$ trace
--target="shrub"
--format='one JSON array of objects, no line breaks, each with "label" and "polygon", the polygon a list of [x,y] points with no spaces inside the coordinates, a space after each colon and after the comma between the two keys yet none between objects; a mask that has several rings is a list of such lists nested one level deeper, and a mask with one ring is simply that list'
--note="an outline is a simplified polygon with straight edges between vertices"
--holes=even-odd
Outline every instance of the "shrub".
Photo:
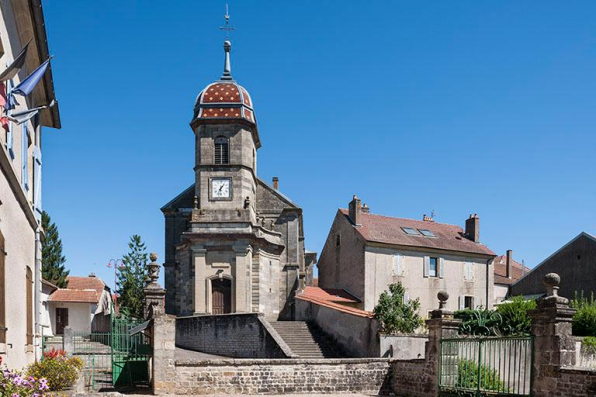
[{"label": "shrub", "polygon": [[30,365],[27,370],[27,375],[36,378],[43,378],[47,379],[47,383],[50,391],[59,391],[73,386],[78,377],[78,372],[83,368],[84,364],[80,358],[76,357],[67,357],[64,351],[52,349],[52,351],[45,353],[41,361],[36,362]]},{"label": "shrub", "polygon": [[459,334],[462,335],[487,336],[497,336],[501,334],[500,328],[502,325],[502,319],[499,313],[492,310],[475,310],[467,309],[454,312],[454,317],[462,321],[459,327]]},{"label": "shrub", "polygon": [[580,336],[591,336],[596,337],[596,303],[593,294],[590,299],[585,298],[583,292],[579,295],[576,291],[574,299],[571,299],[570,306],[578,311],[576,313],[573,317],[572,328],[573,335]]},{"label": "shrub", "polygon": [[590,336],[586,337],[582,340],[582,351],[588,354],[592,355],[596,355],[596,337]]},{"label": "shrub", "polygon": [[480,385],[482,390],[499,391],[507,392],[508,390],[504,381],[499,376],[497,371],[486,367],[481,364],[480,368],[474,360],[460,359],[458,365],[458,374],[456,387],[476,389],[478,387],[479,373],[480,370],[480,379],[481,383]]},{"label": "shrub", "polygon": [[412,333],[423,324],[423,319],[418,313],[420,305],[419,299],[411,300],[406,303],[405,296],[405,289],[401,283],[397,283],[389,285],[389,291],[385,291],[380,295],[378,304],[374,307],[374,315],[381,327],[382,332],[387,334]]},{"label": "shrub", "polygon": [[47,396],[46,392],[49,388],[46,379],[42,378],[37,378],[30,376],[28,377],[17,371],[12,372],[7,369],[0,372],[0,396],[36,397],[42,397]]},{"label": "shrub", "polygon": [[536,310],[537,305],[535,300],[526,300],[521,296],[517,297],[514,297],[508,302],[500,304],[496,309],[502,319],[502,323],[500,327],[501,333],[505,335],[527,335],[531,334],[531,320],[527,313],[528,310]]}]

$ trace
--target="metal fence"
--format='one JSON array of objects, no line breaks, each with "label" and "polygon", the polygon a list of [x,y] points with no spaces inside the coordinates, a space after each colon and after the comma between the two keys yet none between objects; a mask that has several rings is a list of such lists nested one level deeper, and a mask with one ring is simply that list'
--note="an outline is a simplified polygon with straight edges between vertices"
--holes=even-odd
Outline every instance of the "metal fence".
[{"label": "metal fence", "polygon": [[466,338],[442,339],[440,345],[439,372],[439,395],[444,397],[455,396],[531,396],[532,363],[533,353],[533,337],[488,337],[486,338]]}]

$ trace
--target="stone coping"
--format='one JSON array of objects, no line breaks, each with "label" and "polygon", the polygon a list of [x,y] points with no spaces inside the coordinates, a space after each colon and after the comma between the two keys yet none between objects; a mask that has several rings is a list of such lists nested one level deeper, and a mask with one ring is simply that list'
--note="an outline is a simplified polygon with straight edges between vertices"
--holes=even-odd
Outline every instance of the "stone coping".
[{"label": "stone coping", "polygon": [[568,373],[575,373],[582,374],[591,373],[595,375],[596,375],[596,369],[581,367],[562,367],[561,366],[560,371]]},{"label": "stone coping", "polygon": [[392,337],[399,338],[423,338],[428,339],[430,335],[426,334],[391,334],[379,333],[379,337],[394,338]]},{"label": "stone coping", "polygon": [[[175,364],[182,367],[209,366],[240,366],[263,365],[301,365],[305,364],[318,365],[362,364],[379,363],[390,363],[390,360],[386,358],[343,358],[339,359],[335,358],[331,359],[303,359],[290,358],[286,359],[231,359],[209,360],[176,360]],[[424,359],[418,360],[393,360],[396,361],[424,361]]]}]

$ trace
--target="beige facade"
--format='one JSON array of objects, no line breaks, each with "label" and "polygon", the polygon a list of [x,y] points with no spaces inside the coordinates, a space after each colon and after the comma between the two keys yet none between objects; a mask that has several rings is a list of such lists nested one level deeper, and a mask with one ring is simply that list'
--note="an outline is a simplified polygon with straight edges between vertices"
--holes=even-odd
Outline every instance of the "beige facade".
[{"label": "beige facade", "polygon": [[[39,115],[20,125],[11,122],[4,126],[0,126],[0,244],[0,292],[0,355],[9,368],[20,368],[34,360],[41,352],[42,313],[41,258],[40,240],[42,233],[40,229],[41,201],[41,142],[42,126],[60,127],[58,108],[42,111]],[[49,57],[42,9],[39,0],[0,1],[0,72],[11,63],[27,42],[31,41],[24,67],[13,79],[1,84],[12,88]],[[51,69],[47,70],[41,82],[27,98],[18,97],[18,104],[12,113],[47,104],[54,98]]]}]

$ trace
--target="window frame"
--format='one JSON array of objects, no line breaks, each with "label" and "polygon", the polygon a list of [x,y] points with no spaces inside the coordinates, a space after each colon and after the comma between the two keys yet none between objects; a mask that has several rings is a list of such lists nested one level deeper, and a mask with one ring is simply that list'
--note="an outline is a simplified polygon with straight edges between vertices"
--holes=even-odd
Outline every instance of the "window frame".
[{"label": "window frame", "polygon": [[[229,138],[220,135],[214,138],[214,165],[225,165],[230,164],[230,145]],[[219,159],[217,158],[219,154]]]},{"label": "window frame", "polygon": [[[431,277],[438,278],[439,274],[439,261],[437,257],[429,257],[429,270],[428,274],[430,278]],[[434,275],[433,272],[433,259],[434,261]]]}]

